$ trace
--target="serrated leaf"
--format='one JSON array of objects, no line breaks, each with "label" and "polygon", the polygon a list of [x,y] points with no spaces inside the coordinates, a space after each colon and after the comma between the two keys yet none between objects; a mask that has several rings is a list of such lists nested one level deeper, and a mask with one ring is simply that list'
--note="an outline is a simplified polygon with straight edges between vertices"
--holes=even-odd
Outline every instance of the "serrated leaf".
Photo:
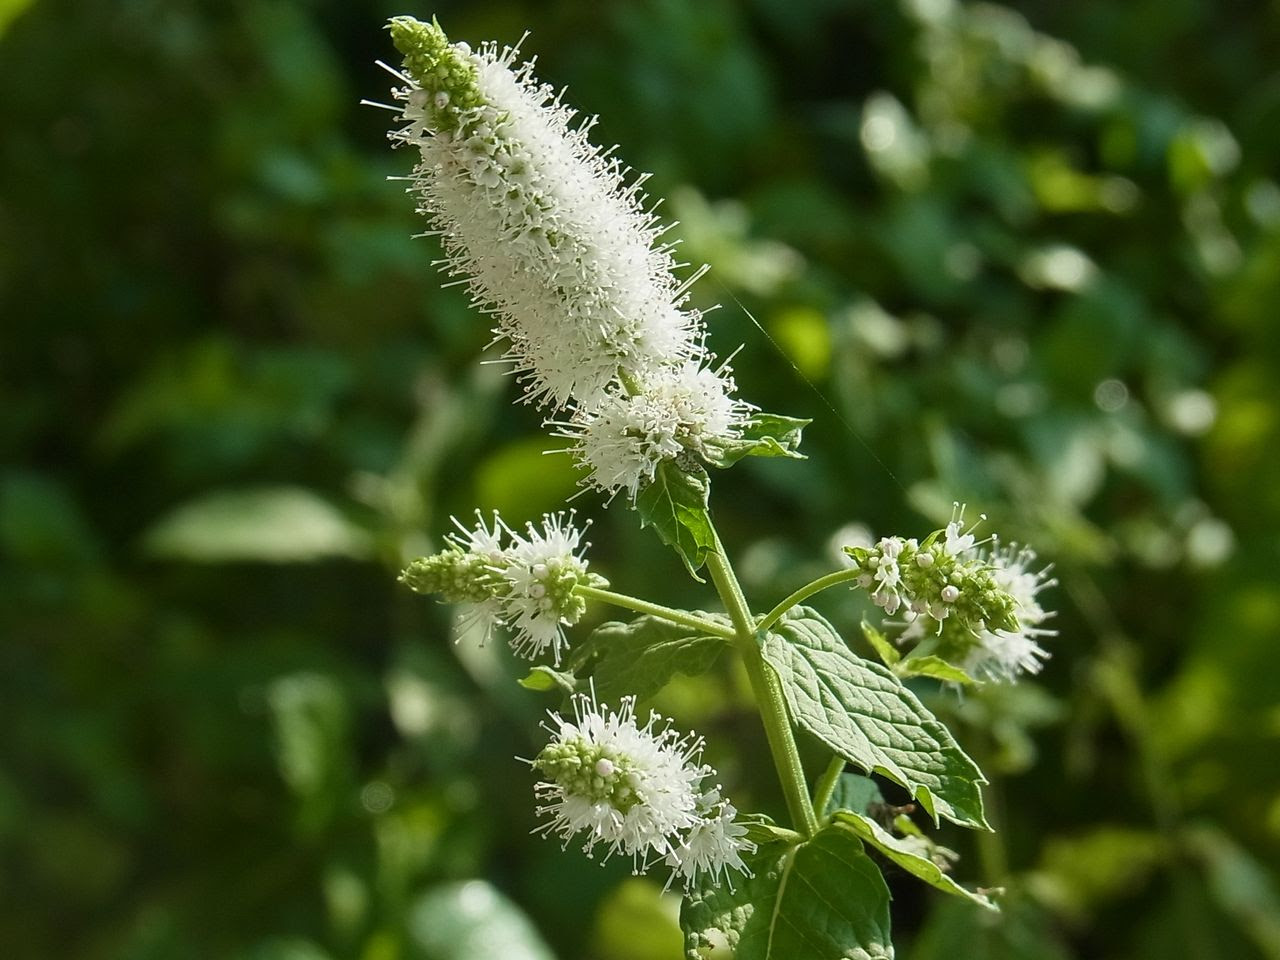
[{"label": "serrated leaf", "polygon": [[796,459],[806,459],[798,450],[803,428],[812,421],[759,412],[747,418],[740,437],[730,441],[718,442],[708,455],[709,462],[720,468],[727,468],[747,456],[774,457],[786,457]]},{"label": "serrated leaf", "polygon": [[824,815],[829,815],[839,810],[845,810],[857,813],[866,813],[873,804],[884,804],[884,799],[879,787],[873,779],[855,773],[845,773],[840,776],[824,811]]},{"label": "serrated leaf", "polygon": [[710,481],[705,471],[685,472],[672,460],[664,460],[659,464],[653,481],[640,491],[635,504],[642,526],[652,526],[664,543],[675,548],[693,577],[702,582],[697,573],[715,546],[715,537],[708,515]]},{"label": "serrated leaf", "polygon": [[921,842],[916,838],[903,838],[893,835],[873,819],[863,814],[846,810],[837,812],[834,816],[836,821],[850,826],[859,836],[877,849],[885,856],[919,879],[941,891],[968,899],[990,910],[998,911],[998,906],[983,894],[963,888],[949,876],[932,860],[920,854]]},{"label": "serrated leaf", "polygon": [[627,623],[613,621],[603,624],[592,633],[586,644],[588,654],[594,654],[597,658],[592,677],[596,695],[601,702],[615,703],[619,697],[631,694],[642,700],[658,692],[678,672],[692,677],[704,672],[711,667],[726,643],[723,638],[696,634],[688,627],[646,615]]},{"label": "serrated leaf", "polygon": [[686,895],[681,914],[687,960],[703,960],[725,948],[735,960],[891,960],[889,894],[881,874],[854,831],[842,823],[825,828],[799,847],[777,842],[763,846],[747,860],[755,876],[735,881],[732,891],[727,884],[706,882]]},{"label": "serrated leaf", "polygon": [[919,657],[910,657],[896,664],[894,671],[901,677],[925,676],[948,682],[971,685],[977,682],[961,669],[934,655],[927,655]]},{"label": "serrated leaf", "polygon": [[762,945],[767,944],[770,919],[774,911],[785,866],[790,863],[795,848],[787,842],[760,843],[755,852],[742,857],[750,872],[746,878],[733,874],[732,883],[716,883],[708,878],[686,893],[681,906],[680,918],[687,960],[705,960],[709,957],[726,957],[735,960],[750,960],[766,956]]},{"label": "serrated leaf", "polygon": [[573,674],[561,671],[543,665],[533,666],[527,676],[517,681],[521,686],[533,691],[546,692],[559,689],[567,694],[573,694],[577,688],[577,681]]},{"label": "serrated leaf", "polygon": [[796,607],[765,636],[761,653],[780,678],[790,713],[797,724],[845,759],[867,771],[879,773],[904,786],[936,822],[939,815],[963,825],[988,828],[983,816],[980,785],[986,782],[976,765],[961,749],[945,726],[935,718],[890,669],[855,655],[827,621],[809,607]]},{"label": "serrated leaf", "polygon": [[865,620],[862,620],[861,627],[864,637],[873,648],[882,661],[888,666],[893,667],[901,658],[901,653],[883,633]]}]

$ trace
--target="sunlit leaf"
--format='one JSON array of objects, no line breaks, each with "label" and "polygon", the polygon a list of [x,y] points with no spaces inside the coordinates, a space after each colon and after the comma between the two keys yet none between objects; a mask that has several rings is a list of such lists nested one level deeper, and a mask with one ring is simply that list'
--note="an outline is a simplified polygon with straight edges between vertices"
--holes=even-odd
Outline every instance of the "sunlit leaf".
[{"label": "sunlit leaf", "polygon": [[372,546],[368,533],[347,519],[337,508],[313,492],[301,487],[284,486],[218,491],[182,505],[163,517],[146,533],[143,541],[146,551],[155,557],[210,563],[244,562],[301,563],[330,558],[362,558],[368,554]]},{"label": "sunlit leaf", "polygon": [[504,960],[555,960],[554,956],[524,913],[493,886],[481,879],[436,887],[424,894],[409,908],[406,923],[408,932],[407,957],[411,960],[490,960],[500,957]]},{"label": "sunlit leaf", "polygon": [[640,491],[636,501],[636,510],[640,517],[642,526],[652,526],[664,543],[674,548],[681,557],[691,574],[697,578],[697,572],[714,549],[715,539],[708,514],[710,483],[705,471],[687,472],[671,460],[664,460],[657,469],[653,481]]},{"label": "sunlit leaf", "polygon": [[865,841],[871,844],[883,854],[908,872],[930,885],[944,892],[969,899],[983,907],[994,910],[999,908],[983,893],[968,890],[957,883],[935,862],[922,854],[927,849],[919,837],[898,837],[883,828],[872,818],[856,812],[842,811],[835,814],[835,820],[850,827]]},{"label": "sunlit leaf", "polygon": [[812,420],[793,418],[759,412],[751,415],[743,426],[741,437],[731,440],[715,442],[711,450],[711,462],[718,467],[728,467],[747,456],[764,457],[786,457],[794,459],[805,459],[798,450],[803,430]]},{"label": "sunlit leaf", "polygon": [[969,685],[977,682],[963,670],[934,655],[927,655],[918,657],[910,657],[897,663],[893,671],[903,677],[925,676],[947,682]]},{"label": "sunlit leaf", "polygon": [[855,655],[826,620],[808,607],[795,607],[765,638],[762,649],[765,659],[779,675],[791,714],[797,724],[845,759],[867,771],[879,773],[905,787],[935,819],[940,815],[963,825],[985,828],[980,787],[985,781],[976,765],[960,748],[948,730],[920,702],[889,669]]},{"label": "sunlit leaf", "polygon": [[889,960],[893,955],[889,932],[889,893],[879,870],[865,852],[855,832],[844,824],[835,824],[820,831],[810,840],[796,847],[780,842],[762,845],[748,860],[753,876],[728,883],[707,882],[687,894],[681,914],[687,960],[703,960],[707,957],[731,956],[736,960],[824,960],[829,957],[856,960]]},{"label": "sunlit leaf", "polygon": [[596,694],[603,702],[615,703],[621,696],[632,695],[644,700],[659,691],[677,672],[694,677],[711,667],[725,645],[724,638],[697,634],[692,628],[650,616],[641,616],[630,622],[607,622],[594,630],[584,648],[585,654],[596,657],[592,680]]},{"label": "sunlit leaf", "polygon": [[527,689],[539,692],[547,692],[559,689],[565,693],[573,693],[577,687],[574,676],[570,673],[566,673],[543,665],[539,665],[532,668],[526,676],[517,682]]},{"label": "sunlit leaf", "polygon": [[901,653],[889,640],[884,633],[864,620],[861,625],[862,632],[865,638],[885,665],[892,667],[901,659]]}]

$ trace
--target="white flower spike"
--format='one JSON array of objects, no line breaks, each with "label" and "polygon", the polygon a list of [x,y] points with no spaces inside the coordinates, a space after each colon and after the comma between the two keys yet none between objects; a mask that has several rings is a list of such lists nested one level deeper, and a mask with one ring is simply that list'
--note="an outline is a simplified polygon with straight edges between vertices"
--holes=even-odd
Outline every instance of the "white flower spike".
[{"label": "white flower spike", "polygon": [[539,814],[549,818],[537,831],[558,836],[565,843],[582,833],[584,851],[590,857],[598,844],[605,848],[605,859],[619,852],[633,857],[638,872],[653,862],[665,859],[689,887],[703,871],[717,876],[728,870],[747,871],[740,855],[755,848],[743,838],[745,830],[734,822],[736,811],[713,790],[704,792],[700,785],[715,772],[699,762],[702,739],[680,733],[654,712],[642,726],[636,722],[634,697],[624,698],[616,712],[596,702],[592,693],[574,696],[572,720],[553,712],[546,727],[552,739],[530,764],[548,778],[535,785]]},{"label": "white flower spike", "polygon": [[568,519],[556,514],[544,516],[541,531],[529,523],[525,538],[513,533],[506,554],[507,563],[501,574],[509,589],[501,597],[504,622],[515,631],[511,644],[517,654],[534,660],[550,648],[555,664],[559,664],[562,650],[567,647],[563,627],[577,622],[585,610],[585,601],[573,592],[579,583],[589,583],[580,532],[571,524],[572,513]]},{"label": "white flower spike", "polygon": [[443,552],[411,562],[399,579],[417,593],[440,594],[442,601],[466,605],[460,623],[480,626],[486,641],[496,626],[512,630],[511,645],[517,654],[533,660],[549,650],[556,665],[567,646],[563,628],[577,622],[586,610],[585,600],[574,591],[578,585],[601,586],[607,582],[589,571],[581,532],[573,526],[573,513],[544,515],[540,529],[529,523],[523,536],[510,529],[495,512],[491,527],[478,512],[476,527],[467,529],[455,519],[459,532],[448,536],[449,545]]},{"label": "white flower spike", "polygon": [[475,53],[465,44],[451,44],[437,25],[402,17],[391,20],[392,37],[404,57],[403,87],[395,91],[405,125],[391,134],[393,140],[415,147],[420,156],[410,187],[444,245],[446,269],[469,287],[475,305],[495,318],[495,337],[507,343],[506,356],[524,387],[526,400],[560,412],[564,418],[550,423],[565,437],[587,473],[583,484],[612,496],[623,490],[632,504],[662,462],[686,456],[708,460],[713,447],[737,440],[752,406],[733,398],[735,385],[726,363],[712,368],[701,313],[687,307],[688,289],[705,268],[680,281],[664,228],[645,207],[638,178],[586,139],[590,123],[572,126],[573,112],[532,76],[532,63],[515,66],[516,50],[486,45]]},{"label": "white flower spike", "polygon": [[725,365],[716,371],[690,360],[682,365],[658,368],[640,383],[634,394],[616,393],[604,397],[594,408],[580,408],[569,422],[560,424],[560,434],[575,441],[573,449],[587,474],[586,484],[611,496],[623,490],[633,502],[641,489],[653,480],[659,464],[691,453],[707,460],[715,443],[728,443],[741,436],[742,425],[752,406],[732,397],[735,385]]},{"label": "white flower spike", "polygon": [[703,357],[700,314],[686,307],[688,283],[674,277],[675,262],[656,215],[645,211],[640,176],[628,183],[629,170],[587,139],[590,123],[572,125],[575,113],[532,76],[532,63],[515,66],[517,51],[485,44],[477,53],[464,44],[451,44],[438,25],[398,16],[389,24],[394,42],[404,57],[404,87],[395,91],[406,125],[391,135],[420,151],[412,188],[444,243],[448,271],[464,279],[477,305],[496,318],[496,334],[508,342],[507,355],[525,386],[527,400],[558,409],[573,403],[590,407],[629,380],[641,380],[657,367]]},{"label": "white flower spike", "polygon": [[1023,673],[1037,674],[1050,654],[1038,644],[1037,638],[1057,635],[1057,631],[1042,626],[1054,614],[1044,609],[1038,598],[1041,591],[1057,584],[1056,580],[1049,577],[1051,567],[1034,568],[1036,553],[1028,547],[1012,544],[1004,548],[993,548],[989,557],[997,584],[1013,598],[1018,624],[1016,629],[983,629],[978,632],[978,641],[964,662],[965,669],[973,676],[1003,682],[1013,682]]}]

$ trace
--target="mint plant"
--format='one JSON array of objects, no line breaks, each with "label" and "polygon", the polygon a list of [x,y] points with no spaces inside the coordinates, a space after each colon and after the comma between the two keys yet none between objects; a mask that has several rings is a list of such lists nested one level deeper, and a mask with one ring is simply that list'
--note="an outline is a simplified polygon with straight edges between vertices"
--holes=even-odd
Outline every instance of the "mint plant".
[{"label": "mint plant", "polygon": [[[419,154],[409,187],[446,251],[445,268],[469,289],[475,308],[494,318],[494,335],[515,378],[583,471],[583,485],[654,530],[698,581],[708,578],[725,613],[682,610],[618,591],[591,567],[573,513],[553,513],[520,534],[496,515],[452,534],[444,551],[410,562],[400,578],[411,589],[460,606],[483,637],[507,632],[514,652],[535,662],[524,685],[567,695],[569,708],[549,715],[547,744],[531,761],[542,832],[593,855],[631,857],[638,872],[657,871],[685,891],[681,920],[690,960],[728,949],[741,960],[892,956],[888,890],[872,851],[938,889],[995,910],[988,893],[964,888],[949,875],[955,855],[926,838],[903,809],[886,806],[872,775],[897,783],[931,817],[984,831],[982,773],[904,681],[919,676],[954,685],[1011,681],[1042,666],[1049,614],[1039,596],[1053,582],[1030,549],[981,540],[959,508],[949,524],[921,540],[885,537],[871,546],[847,546],[847,565],[809,583],[763,613],[750,608],[711,517],[711,476],[747,457],[797,458],[805,420],[767,413],[738,397],[730,365],[707,350],[703,317],[687,300],[701,269],[681,280],[666,231],[640,193],[643,180],[588,140],[589,128],[508,49],[451,43],[437,24],[399,17],[389,27],[402,60],[392,108],[403,122],[390,136]],[[701,757],[703,741],[653,712],[642,720],[636,708],[678,673],[698,674],[727,652],[740,658],[751,684],[788,811],[788,824],[738,811]],[[864,591],[891,621],[862,627],[880,662],[864,659],[807,600],[837,585]],[[612,605],[635,616],[604,624],[579,641],[569,634],[591,603]],[[830,753],[830,763],[812,782],[801,764],[797,735],[813,738]]]}]

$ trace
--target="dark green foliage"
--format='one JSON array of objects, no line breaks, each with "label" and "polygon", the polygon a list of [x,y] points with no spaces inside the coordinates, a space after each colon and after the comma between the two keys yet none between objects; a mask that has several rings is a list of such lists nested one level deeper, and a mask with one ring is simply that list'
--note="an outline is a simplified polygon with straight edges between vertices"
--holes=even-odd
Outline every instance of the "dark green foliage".
[{"label": "dark green foliage", "polygon": [[673,460],[664,460],[659,464],[653,480],[640,490],[635,503],[635,510],[642,526],[653,528],[663,543],[673,548],[683,560],[689,572],[696,578],[707,557],[715,549],[715,536],[708,518],[709,477],[701,468],[685,469]]},{"label": "dark green foliage", "polygon": [[[694,676],[704,673],[712,667],[727,642],[721,637],[699,635],[690,627],[673,624],[647,615],[628,622],[607,622],[596,628],[582,646],[582,659],[589,655],[595,661],[589,672],[593,687],[600,702],[616,706],[621,697],[632,695],[645,702],[664,687],[677,673]],[[584,670],[576,667],[575,672],[585,675]]]},{"label": "dark green foliage", "polygon": [[830,957],[846,957],[852,960],[890,960],[889,893],[876,865],[867,857],[855,831],[840,823],[825,827],[810,840],[795,846],[784,843],[765,843],[749,861],[753,876],[730,887],[727,883],[706,884],[687,895],[681,914],[687,960],[697,960],[731,948],[734,960],[823,960]]},{"label": "dark green foliage", "polygon": [[[543,78],[601,121],[596,138],[653,179],[690,262],[714,267],[694,289],[720,356],[731,353],[743,397],[765,409],[805,418],[803,459],[749,457],[712,477],[711,508],[757,612],[835,564],[832,530],[856,522],[876,536],[936,528],[959,499],[1057,565],[1055,656],[1034,684],[944,691],[927,675],[908,684],[993,780],[984,797],[995,835],[940,828],[962,881],[1009,889],[996,916],[886,866],[901,958],[1275,958],[1280,821],[1275,638],[1280,635],[1280,336],[1280,100],[1274,78],[1280,24],[1274,5],[1100,0],[1012,5],[811,0],[443,3],[431,8],[310,0],[0,0],[0,705],[0,955],[9,958],[443,959],[478,941],[481,956],[673,960],[679,933],[655,879],[628,881],[629,863],[598,865],[531,835],[534,732],[550,697],[512,682],[530,671],[494,640],[453,644],[451,611],[394,584],[404,561],[440,549],[450,515],[497,507],[516,526],[564,503],[574,471],[495,367],[476,365],[488,327],[428,264],[438,254],[398,182],[413,160],[384,141],[389,114],[357,103],[386,97],[389,15],[437,16],[452,38],[525,43]],[[701,733],[736,805],[784,816],[743,685],[722,656],[705,674],[675,677],[656,700]],[[585,495],[574,504],[593,519],[591,562],[621,590],[685,608],[712,602],[626,507]],[[841,589],[813,601],[846,639],[881,615]],[[617,614],[593,609],[572,640]]]}]

